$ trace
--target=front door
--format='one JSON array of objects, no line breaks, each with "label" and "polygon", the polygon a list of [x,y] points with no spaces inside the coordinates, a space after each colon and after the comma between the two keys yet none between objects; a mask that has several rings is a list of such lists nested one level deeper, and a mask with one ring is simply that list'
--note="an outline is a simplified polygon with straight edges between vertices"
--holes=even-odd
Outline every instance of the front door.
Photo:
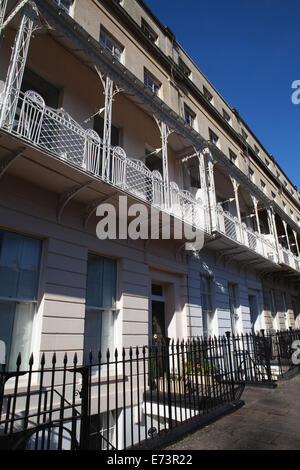
[{"label": "front door", "polygon": [[165,338],[166,337],[165,332],[165,303],[161,301],[152,301],[152,344],[154,345],[157,343],[161,343]]}]

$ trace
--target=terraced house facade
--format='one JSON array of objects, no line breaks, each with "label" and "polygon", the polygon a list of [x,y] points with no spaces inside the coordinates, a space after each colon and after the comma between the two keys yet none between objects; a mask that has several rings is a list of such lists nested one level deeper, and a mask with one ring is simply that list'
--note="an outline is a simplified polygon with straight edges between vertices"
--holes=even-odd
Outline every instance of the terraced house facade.
[{"label": "terraced house facade", "polygon": [[[178,43],[173,32],[161,24],[142,0],[57,0],[1,1],[0,89],[1,93],[0,143],[0,339],[5,343],[7,364],[13,369],[18,353],[27,361],[31,352],[38,358],[43,352],[48,363],[54,351],[61,362],[65,352],[78,352],[79,362],[86,362],[90,351],[149,345],[155,337],[182,338],[223,335],[227,331],[237,334],[264,329],[269,331],[300,327],[300,228],[300,193],[234,108],[227,103]],[[96,235],[97,205],[110,202],[118,209],[119,196],[127,196],[129,205],[140,201],[149,208],[154,207],[174,221],[187,218],[189,225],[204,232],[204,248],[199,251],[185,251],[184,240],[99,240]]]}]

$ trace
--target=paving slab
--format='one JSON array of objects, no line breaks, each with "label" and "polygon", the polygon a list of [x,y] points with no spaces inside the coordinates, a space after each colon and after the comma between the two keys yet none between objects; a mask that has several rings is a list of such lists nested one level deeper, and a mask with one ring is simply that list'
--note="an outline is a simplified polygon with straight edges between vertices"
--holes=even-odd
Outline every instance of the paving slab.
[{"label": "paving slab", "polygon": [[288,381],[279,381],[276,389],[247,387],[242,397],[245,402],[244,406],[232,414],[228,415],[188,436],[183,436],[183,439],[167,447],[167,450],[281,450],[300,450],[300,373]]}]

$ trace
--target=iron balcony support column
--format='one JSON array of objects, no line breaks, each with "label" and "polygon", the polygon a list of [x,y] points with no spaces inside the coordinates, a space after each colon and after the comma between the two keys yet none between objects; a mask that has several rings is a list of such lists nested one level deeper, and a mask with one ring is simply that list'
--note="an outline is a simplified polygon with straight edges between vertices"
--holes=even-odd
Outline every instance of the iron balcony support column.
[{"label": "iron balcony support column", "polygon": [[[262,235],[261,231],[259,215],[258,208],[258,202],[259,202],[257,198],[251,194],[251,197],[253,204],[255,212],[257,226],[258,232],[261,240],[262,242]],[[265,254],[265,247],[263,242],[262,244],[262,252],[264,256]]]},{"label": "iron balcony support column", "polygon": [[268,215],[270,227],[275,240],[276,247],[278,260],[280,261],[279,244],[278,234],[277,229],[275,217],[275,212],[273,207],[270,207],[268,210]]},{"label": "iron balcony support column", "polygon": [[287,227],[287,222],[284,220],[282,220],[284,226],[285,234],[286,238],[289,251],[291,252],[291,248],[288,234]]},{"label": "iron balcony support column", "polygon": [[112,108],[114,92],[114,83],[110,74],[107,73],[105,85],[105,108],[104,117],[103,140],[103,151],[102,178],[109,178],[109,151],[111,143],[111,136],[112,114]]},{"label": "iron balcony support column", "polygon": [[[104,115],[104,121],[102,142],[103,146],[102,159],[102,178],[109,180],[110,176],[110,154],[111,140],[112,118],[112,113],[114,97],[117,94],[122,91],[119,87],[115,86],[112,74],[111,72],[107,71],[106,76],[100,72],[96,65],[95,67],[98,75],[101,81],[102,85],[104,89],[105,100]],[[103,110],[102,108],[98,114],[100,115]]]},{"label": "iron balcony support column", "polygon": [[209,197],[208,199],[210,203],[211,215],[211,228],[212,230],[216,230],[218,226],[217,203],[215,187],[214,173],[214,169],[215,161],[213,157],[209,148],[208,147],[203,149],[203,155],[207,157],[208,163],[208,177],[209,189],[208,193]]},{"label": "iron balcony support column", "polygon": [[300,256],[299,243],[298,245],[297,233],[294,229],[293,232],[294,237],[297,250],[298,256],[297,254],[298,258]]},{"label": "iron balcony support column", "polygon": [[7,4],[8,0],[0,0],[0,38],[2,33],[4,21],[7,7]]},{"label": "iron balcony support column", "polygon": [[235,201],[237,213],[238,219],[241,226],[242,224],[241,213],[240,211],[239,196],[238,192],[240,184],[239,184],[235,178],[230,175],[230,178],[233,186],[234,192]]},{"label": "iron balcony support column", "polygon": [[169,183],[168,160],[168,137],[175,131],[168,127],[166,123],[154,115],[154,118],[160,131],[161,136],[162,148],[161,152],[162,152],[163,181],[164,185],[164,189],[165,201],[164,199],[165,206],[167,209],[170,205]]},{"label": "iron balcony support column", "polygon": [[[209,211],[210,214],[209,205],[208,189],[207,185],[206,174],[205,157],[203,151],[199,149],[194,148],[198,158],[199,169],[200,183],[202,191],[202,196],[204,200],[205,216],[207,219],[206,215]],[[211,224],[211,220],[207,221],[209,220],[205,221],[206,228],[210,231],[210,229],[209,225]]]},{"label": "iron balcony support column", "polygon": [[32,6],[27,4],[25,8],[20,27],[16,36],[5,85],[3,93],[4,97],[1,110],[0,121],[0,127],[6,126],[10,132],[13,127],[14,119],[18,102],[21,85],[24,73],[33,27],[36,14]]}]

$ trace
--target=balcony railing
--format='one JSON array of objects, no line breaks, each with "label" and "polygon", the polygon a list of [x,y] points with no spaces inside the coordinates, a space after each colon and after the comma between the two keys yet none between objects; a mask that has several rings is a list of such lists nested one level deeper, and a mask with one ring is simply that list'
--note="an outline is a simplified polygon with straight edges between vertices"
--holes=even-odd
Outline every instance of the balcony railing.
[{"label": "balcony railing", "polygon": [[280,245],[279,246],[279,260],[280,262],[285,264],[298,271],[300,271],[300,258],[296,257],[295,255],[285,248]]},{"label": "balcony railing", "polygon": [[223,210],[219,205],[217,211],[218,219],[217,217],[219,231],[235,242],[247,246],[249,249],[274,262],[278,262],[278,257],[276,247],[271,241],[266,239],[265,236],[258,233],[252,230],[244,224],[239,222],[238,218],[228,212]]},{"label": "balcony railing", "polygon": [[20,93],[16,112],[13,121],[8,123],[5,118],[0,126],[5,130],[19,137],[40,149],[52,154],[56,157],[133,196],[148,204],[168,213],[202,231],[209,232],[209,218],[207,209],[187,191],[181,191],[175,183],[165,184],[160,173],[156,171],[151,172],[142,161],[128,158],[125,151],[120,147],[104,146],[101,138],[94,130],[82,128],[64,109],[54,109],[46,106],[42,97],[34,91],[28,91],[24,93]]}]

